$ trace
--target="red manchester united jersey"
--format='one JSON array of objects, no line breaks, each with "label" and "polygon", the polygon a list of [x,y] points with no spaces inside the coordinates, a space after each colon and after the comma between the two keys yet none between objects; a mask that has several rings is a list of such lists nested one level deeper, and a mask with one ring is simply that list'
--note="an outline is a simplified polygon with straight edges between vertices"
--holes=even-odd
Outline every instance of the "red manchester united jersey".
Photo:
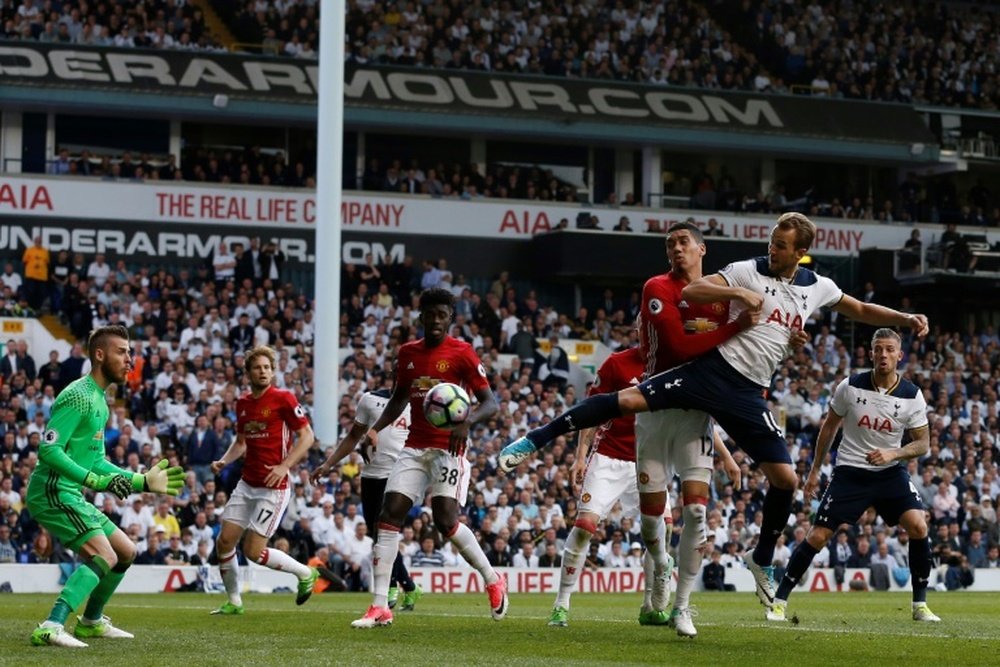
[{"label": "red manchester united jersey", "polygon": [[442,382],[454,383],[466,390],[470,397],[477,391],[489,387],[485,370],[470,344],[447,335],[437,347],[427,348],[423,339],[402,345],[398,353],[396,379],[397,386],[408,388],[411,411],[411,425],[405,446],[420,449],[428,448],[449,449],[450,432],[433,427],[424,417],[423,406],[424,397],[430,388]]},{"label": "red manchester united jersey", "polygon": [[[615,392],[637,384],[641,381],[644,368],[643,356],[639,348],[630,348],[623,351],[615,352],[606,359],[597,372],[597,379],[590,389],[589,395]],[[610,458],[628,461],[635,461],[635,415],[627,415],[609,421],[597,428],[594,440],[595,447],[594,451]]]},{"label": "red manchester united jersey", "polygon": [[[270,471],[270,467],[280,464],[291,449],[293,434],[309,423],[304,410],[292,392],[271,386],[256,399],[250,391],[244,394],[237,400],[237,433],[243,436],[247,446],[241,478],[248,484],[255,487],[266,487],[265,480]],[[287,479],[274,488],[287,488]]]},{"label": "red manchester united jersey", "polygon": [[703,304],[689,303],[681,298],[681,293],[687,282],[670,272],[649,279],[643,287],[639,332],[640,346],[645,362],[645,378],[666,371],[701,355],[717,346],[737,333],[740,329],[736,321],[729,323],[729,302]]}]

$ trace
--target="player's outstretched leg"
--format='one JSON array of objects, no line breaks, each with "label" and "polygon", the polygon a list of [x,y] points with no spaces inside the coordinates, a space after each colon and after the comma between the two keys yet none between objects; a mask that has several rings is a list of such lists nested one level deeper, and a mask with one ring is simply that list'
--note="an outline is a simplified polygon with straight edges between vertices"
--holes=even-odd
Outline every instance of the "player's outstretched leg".
[{"label": "player's outstretched leg", "polygon": [[498,459],[498,468],[502,475],[509,473],[541,447],[557,437],[566,433],[598,425],[622,415],[617,392],[592,396],[579,403],[540,428],[530,431],[525,437],[519,438],[502,449]]}]

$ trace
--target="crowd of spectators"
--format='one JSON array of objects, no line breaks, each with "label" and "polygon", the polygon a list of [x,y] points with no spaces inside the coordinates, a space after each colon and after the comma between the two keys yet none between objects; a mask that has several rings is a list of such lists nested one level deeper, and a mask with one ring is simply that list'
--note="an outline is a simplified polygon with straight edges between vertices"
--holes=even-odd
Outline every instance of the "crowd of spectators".
[{"label": "crowd of spectators", "polygon": [[[207,265],[173,271],[130,268],[121,258],[54,255],[50,274],[64,276],[39,305],[61,315],[81,338],[90,327],[112,322],[127,325],[134,341],[136,363],[124,386],[108,397],[111,416],[105,432],[108,458],[128,470],[143,471],[161,456],[189,469],[184,491],[175,499],[136,495],[123,502],[103,493],[92,499],[138,543],[141,563],[207,562],[210,558],[221,512],[240,473],[237,464],[213,476],[210,466],[234,439],[235,399],[245,388],[243,353],[256,343],[273,345],[278,355],[276,383],[293,391],[309,412],[330,407],[315,404],[312,387],[312,305],[308,297],[280,279],[280,255],[272,245],[253,240],[250,248],[220,246]],[[341,435],[351,427],[358,398],[365,391],[390,386],[393,352],[400,343],[420,337],[416,295],[428,287],[450,288],[458,300],[451,334],[469,341],[481,358],[500,406],[498,416],[473,430],[468,455],[473,481],[463,515],[495,565],[559,566],[562,544],[578,510],[569,482],[575,459],[575,440],[561,437],[506,479],[496,474],[496,456],[504,444],[573,404],[580,396],[562,372],[560,340],[571,338],[598,340],[615,349],[635,343],[630,325],[638,308],[637,295],[605,291],[599,301],[571,315],[541,303],[533,289],[504,272],[478,293],[443,260],[377,265],[370,256],[364,264],[343,266],[339,423]],[[998,528],[995,504],[1000,494],[996,465],[1000,440],[997,393],[1000,376],[1000,339],[992,328],[955,332],[937,325],[925,340],[904,339],[903,372],[923,388],[930,408],[931,442],[929,455],[910,464],[910,474],[930,513],[933,546],[942,586],[967,586],[976,568],[997,567]],[[52,402],[60,389],[89,368],[80,343],[66,356],[28,348],[24,340],[7,340],[0,362],[0,562],[51,562],[72,558],[36,525],[22,503]],[[273,544],[303,560],[325,565],[356,588],[364,585],[360,566],[371,545],[358,512],[361,458],[355,453],[319,485],[310,484],[309,472],[333,443],[323,442],[294,473],[293,496]],[[838,335],[838,319],[811,321],[812,343],[784,363],[773,379],[770,398],[776,418],[785,424],[790,454],[801,476],[807,473],[820,420],[835,384],[853,370],[869,367],[863,347],[850,349]],[[738,449],[734,452],[743,480],[736,486],[719,467],[713,475],[708,524],[720,567],[738,567],[759,533],[765,480]],[[816,564],[867,567],[884,550],[905,568],[907,536],[870,517],[838,536],[851,554],[836,545],[818,555]],[[595,533],[587,567],[635,566],[641,540],[636,523],[617,506]],[[427,501],[416,505],[404,529],[402,548],[412,565],[461,564],[433,527]],[[807,531],[815,504],[800,496],[775,558],[780,566]],[[683,522],[677,501],[673,503],[675,526]],[[824,483],[832,469],[826,461]]]},{"label": "crowd of spectators", "polygon": [[[824,96],[994,109],[997,101],[996,19],[991,12],[963,7],[958,3],[896,3],[890,7],[874,0],[847,0],[823,4],[812,1],[695,2],[690,0],[662,3],[621,0],[589,3],[451,2],[436,0],[403,2],[359,0],[348,5],[346,48],[349,60],[358,64],[377,63],[618,80],[664,85],[747,90],[787,93],[796,85],[810,93]],[[306,30],[292,28],[280,2],[261,12],[256,2],[234,11],[248,38],[265,35],[287,41]]]},{"label": "crowd of spectators", "polygon": [[[437,0],[351,0],[345,9],[347,60],[361,65],[375,63],[615,80],[667,86],[690,86],[783,93],[798,92],[841,98],[996,109],[999,91],[997,79],[996,14],[984,7],[968,7],[958,2],[924,3],[913,0],[886,5],[878,0],[839,0],[822,4],[813,0],[675,1],[664,3],[635,0],[517,2]],[[206,29],[201,9],[181,0],[126,0],[109,4],[50,0],[4,0],[0,12],[4,38],[103,46],[215,50],[221,48]],[[317,58],[319,26],[317,2],[217,0],[214,5],[241,46],[274,56]]]},{"label": "crowd of spectators", "polygon": [[[956,2],[921,2],[914,0],[886,3],[875,0],[837,0],[821,3],[814,0],[753,0],[723,3],[718,18],[734,31],[737,40],[756,54],[777,81],[805,87],[813,94],[841,98],[990,109],[997,109],[998,89],[997,13],[994,7]],[[767,90],[771,83],[759,80],[758,89]]]},{"label": "crowd of spectators", "polygon": [[206,28],[204,15],[201,9],[185,0],[116,0],[93,3],[82,0],[2,0],[0,7],[0,24],[3,28],[0,38],[10,40],[38,41],[43,43],[91,46],[216,51],[226,51]]},{"label": "crowd of spectators", "polygon": [[110,181],[180,181],[210,183],[316,188],[315,174],[310,162],[298,159],[291,165],[282,151],[264,151],[258,144],[243,149],[194,147],[184,153],[182,165],[177,165],[177,156],[155,157],[146,151],[134,157],[132,151],[125,151],[119,155],[96,155],[88,149],[83,149],[73,156],[67,148],[59,148],[55,159],[48,163],[46,170],[50,175],[91,176]]}]

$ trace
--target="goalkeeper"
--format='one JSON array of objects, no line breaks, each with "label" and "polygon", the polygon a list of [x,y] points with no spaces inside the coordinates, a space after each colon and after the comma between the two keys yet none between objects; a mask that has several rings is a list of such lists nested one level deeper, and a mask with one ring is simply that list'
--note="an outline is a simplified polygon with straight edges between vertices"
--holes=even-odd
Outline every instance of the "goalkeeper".
[{"label": "goalkeeper", "polygon": [[[113,626],[103,610],[136,556],[135,546],[128,536],[82,496],[82,487],[113,494],[122,499],[135,492],[151,492],[177,495],[183,484],[183,468],[168,468],[165,458],[144,474],[132,473],[116,467],[105,458],[104,429],[110,415],[104,392],[110,383],[122,384],[132,365],[127,329],[119,324],[93,329],[88,340],[88,354],[92,367],[89,374],[71,383],[59,395],[52,408],[50,421],[39,450],[39,461],[29,482],[26,503],[32,517],[51,532],[64,546],[78,553],[81,564],[68,579],[47,620],[37,627],[31,637],[32,644],[71,647],[87,647],[82,638],[133,638],[132,634]],[[65,621],[86,600],[86,606],[71,636],[64,628]]]}]

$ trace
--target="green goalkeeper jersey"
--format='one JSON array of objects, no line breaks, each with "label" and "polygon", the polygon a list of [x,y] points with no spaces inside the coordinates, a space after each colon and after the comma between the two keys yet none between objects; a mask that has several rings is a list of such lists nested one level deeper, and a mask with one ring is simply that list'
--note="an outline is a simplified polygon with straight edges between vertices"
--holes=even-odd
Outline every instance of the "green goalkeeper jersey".
[{"label": "green goalkeeper jersey", "polygon": [[104,391],[89,374],[67,386],[58,396],[52,408],[48,427],[44,434],[39,453],[39,461],[33,473],[29,491],[44,492],[43,485],[51,491],[74,494],[82,497],[81,488],[88,472],[103,474],[118,469],[106,460],[104,429],[109,417],[109,411]]}]

